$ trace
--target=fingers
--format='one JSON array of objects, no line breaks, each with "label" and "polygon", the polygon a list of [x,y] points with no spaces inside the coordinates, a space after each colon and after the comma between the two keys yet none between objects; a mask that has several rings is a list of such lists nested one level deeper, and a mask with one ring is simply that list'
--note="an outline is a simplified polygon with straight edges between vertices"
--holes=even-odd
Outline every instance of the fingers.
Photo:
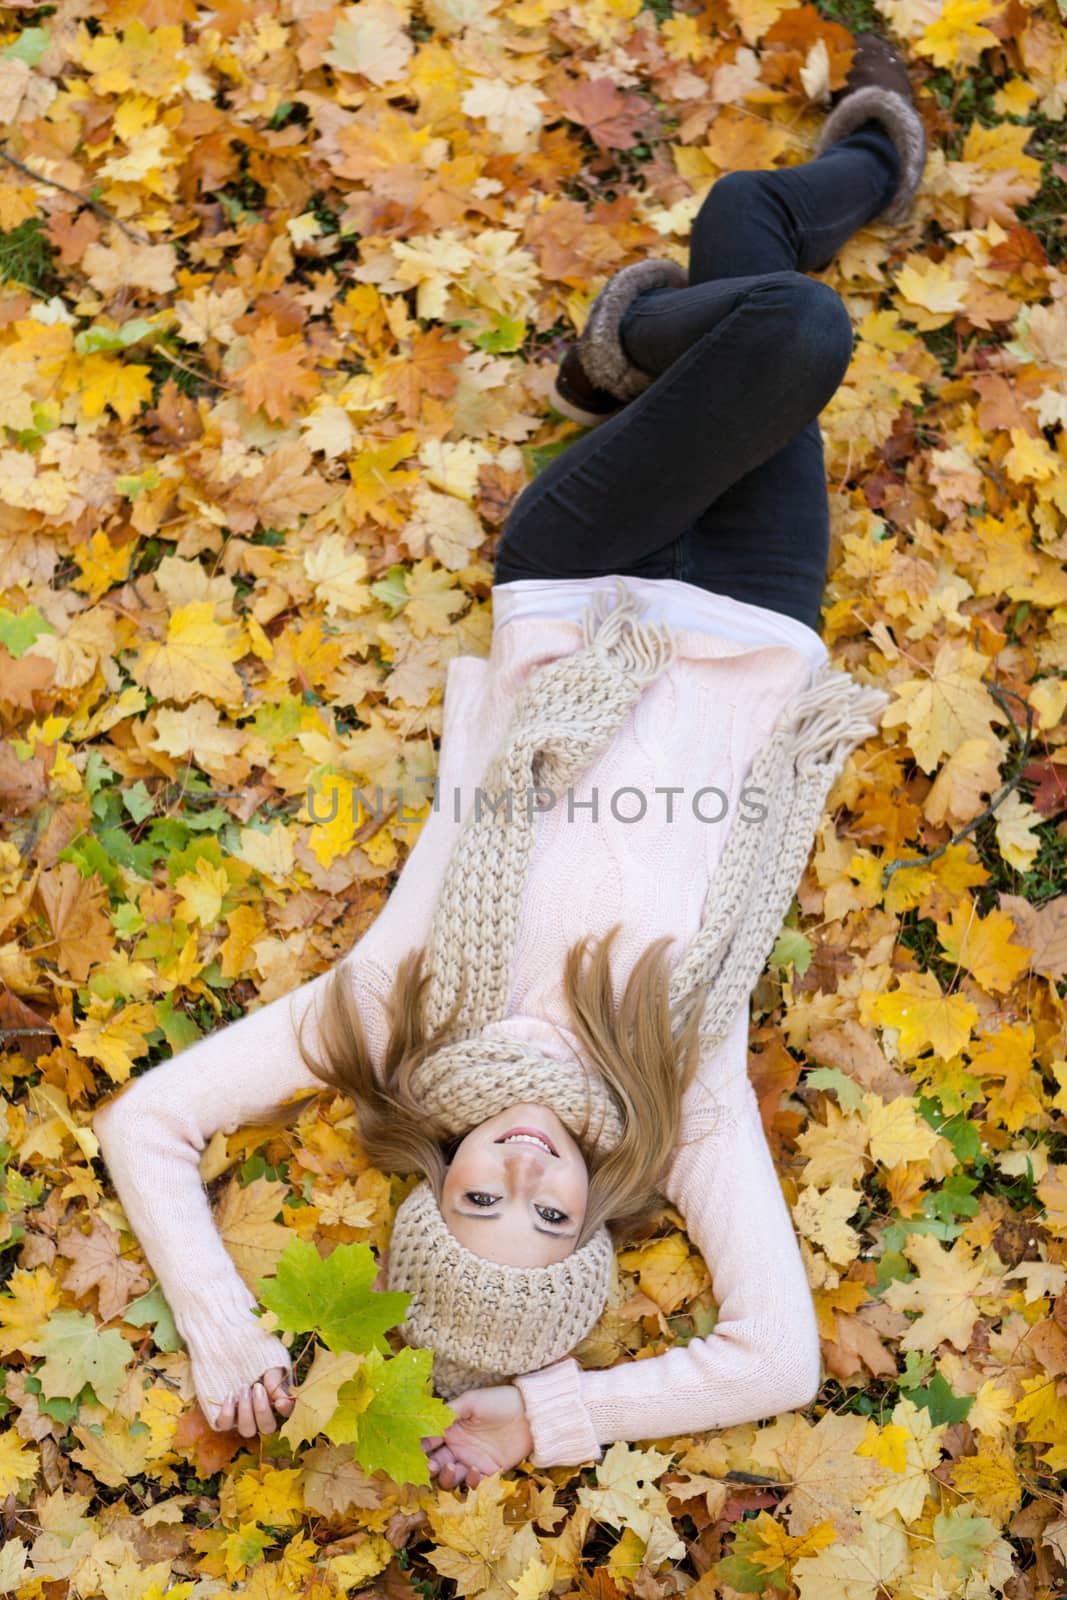
[{"label": "fingers", "polygon": [[428,1463],[431,1476],[436,1477],[440,1486],[451,1489],[468,1480],[470,1470],[457,1459],[447,1445],[440,1443],[438,1448],[429,1455]]},{"label": "fingers", "polygon": [[261,1433],[270,1434],[276,1430],[277,1424],[265,1384],[258,1380],[252,1387],[251,1405],[253,1417],[253,1432],[257,1430]]},{"label": "fingers", "polygon": [[251,1437],[258,1432],[268,1434],[276,1430],[275,1410],[283,1417],[288,1417],[295,1406],[295,1398],[289,1390],[289,1371],[283,1368],[273,1368],[256,1383],[228,1396],[216,1411],[212,1425],[216,1431],[225,1432],[236,1428],[245,1437]]},{"label": "fingers", "polygon": [[218,1431],[230,1431],[234,1426],[236,1418],[235,1413],[235,1401],[233,1397],[229,1397],[221,1407],[216,1411],[213,1427]]},{"label": "fingers", "polygon": [[[245,1438],[253,1437],[257,1432],[268,1434],[274,1432],[277,1425],[272,1408],[272,1403],[263,1381],[257,1381],[253,1386],[243,1386],[236,1396],[230,1396],[217,1412],[214,1426],[217,1431],[230,1431],[236,1426],[238,1432]],[[286,1396],[286,1404],[289,1410],[294,1402],[291,1396]]]},{"label": "fingers", "polygon": [[290,1392],[287,1386],[287,1379],[276,1380],[272,1382],[269,1378],[264,1380],[269,1403],[284,1416],[289,1416],[295,1404],[295,1398]]}]

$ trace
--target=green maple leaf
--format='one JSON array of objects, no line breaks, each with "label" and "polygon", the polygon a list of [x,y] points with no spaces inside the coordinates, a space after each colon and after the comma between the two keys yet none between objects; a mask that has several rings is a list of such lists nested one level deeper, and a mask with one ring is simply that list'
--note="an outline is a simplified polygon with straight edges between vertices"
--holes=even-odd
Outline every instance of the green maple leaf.
[{"label": "green maple leaf", "polygon": [[432,1351],[408,1347],[387,1361],[376,1349],[366,1355],[358,1374],[339,1388],[337,1410],[323,1431],[334,1444],[352,1443],[357,1461],[367,1473],[383,1469],[396,1483],[430,1484],[427,1458],[420,1442],[423,1436],[443,1434],[456,1415],[446,1403],[427,1391],[432,1369]]},{"label": "green maple leaf", "polygon": [[45,1356],[45,1362],[35,1374],[46,1397],[75,1398],[88,1382],[101,1405],[109,1407],[115,1404],[133,1355],[130,1345],[116,1330],[99,1331],[93,1316],[61,1309],[53,1313],[43,1325],[39,1337],[24,1346],[31,1354]]},{"label": "green maple leaf", "polygon": [[376,1292],[370,1288],[379,1266],[368,1244],[364,1242],[337,1245],[328,1258],[321,1258],[314,1244],[294,1238],[279,1257],[273,1277],[256,1280],[261,1302],[277,1316],[280,1328],[291,1333],[315,1331],[332,1352],[388,1351],[384,1332],[402,1321],[412,1296],[405,1292]]},{"label": "green maple leaf", "polygon": [[956,1506],[935,1517],[933,1526],[935,1546],[939,1555],[956,1558],[961,1576],[966,1577],[979,1566],[987,1554],[990,1546],[997,1538],[997,1527],[987,1517],[973,1514],[968,1506]]}]

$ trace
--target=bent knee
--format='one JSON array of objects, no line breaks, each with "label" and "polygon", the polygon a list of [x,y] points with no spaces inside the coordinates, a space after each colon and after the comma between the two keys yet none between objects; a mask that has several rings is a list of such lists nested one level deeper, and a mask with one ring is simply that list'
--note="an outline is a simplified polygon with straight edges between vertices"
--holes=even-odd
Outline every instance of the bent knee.
[{"label": "bent knee", "polygon": [[804,332],[810,345],[814,346],[818,353],[818,359],[825,363],[835,382],[840,382],[850,363],[854,346],[854,332],[851,317],[847,306],[839,293],[828,284],[817,279],[805,278]]},{"label": "bent knee", "polygon": [[750,213],[753,194],[765,185],[769,173],[763,169],[742,169],[727,172],[714,181],[706,198],[705,205],[717,220],[728,226],[728,216],[747,218]]},{"label": "bent knee", "polygon": [[784,271],[766,275],[761,284],[754,286],[753,293],[766,299],[779,315],[776,319],[782,357],[796,364],[798,370],[823,377],[832,388],[840,383],[850,363],[854,345],[854,334],[850,315],[844,300],[829,284],[796,271]]}]

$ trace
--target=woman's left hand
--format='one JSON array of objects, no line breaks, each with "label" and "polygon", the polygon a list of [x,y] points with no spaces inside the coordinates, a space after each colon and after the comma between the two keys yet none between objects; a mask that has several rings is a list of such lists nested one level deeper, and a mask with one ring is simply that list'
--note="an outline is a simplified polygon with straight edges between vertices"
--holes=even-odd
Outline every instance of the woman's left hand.
[{"label": "woman's left hand", "polygon": [[515,1466],[533,1451],[533,1443],[521,1392],[514,1384],[467,1390],[448,1403],[457,1416],[443,1436],[427,1436],[422,1442],[428,1456],[431,1474],[439,1476],[442,1487],[451,1488],[464,1481],[475,1488],[483,1477]]}]

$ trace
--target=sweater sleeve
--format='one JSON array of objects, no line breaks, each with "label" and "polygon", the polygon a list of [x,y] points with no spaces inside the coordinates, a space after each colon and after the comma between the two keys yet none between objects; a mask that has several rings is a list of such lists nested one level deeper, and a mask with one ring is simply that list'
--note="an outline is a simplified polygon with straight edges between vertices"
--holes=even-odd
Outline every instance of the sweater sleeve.
[{"label": "sweater sleeve", "polygon": [[[315,1013],[333,968],[206,1037],[138,1077],[95,1111],[92,1122],[115,1192],[165,1296],[189,1352],[195,1389],[206,1417],[214,1425],[218,1405],[272,1366],[292,1367],[286,1346],[251,1313],[257,1299],[241,1278],[218,1233],[198,1167],[203,1149],[217,1129],[230,1133],[268,1112],[277,1102],[325,1088],[303,1061],[296,1038],[305,1013],[304,1040],[315,1057],[321,1049]],[[426,937],[453,830],[443,812],[428,817],[383,908],[341,964],[353,983],[375,1068],[379,1071],[388,1031],[385,1003],[401,957]]]},{"label": "sweater sleeve", "polygon": [[[216,1410],[230,1395],[274,1365],[292,1369],[287,1347],[251,1313],[257,1299],[240,1276],[216,1228],[199,1167],[202,1150],[217,1129],[230,1133],[265,1113],[278,1101],[325,1088],[300,1057],[294,1023],[319,999],[331,975],[329,971],[203,1039],[139,1077],[95,1112],[92,1122],[115,1191],[144,1254],[155,1273],[189,1353],[195,1389],[205,1415],[214,1426]],[[376,1008],[368,1008],[368,1042],[379,1052],[383,1043]],[[318,1033],[309,1019],[304,1038],[314,1049]]]},{"label": "sweater sleeve", "polygon": [[762,1126],[757,1100],[747,1073],[748,1005],[714,1057],[701,1063],[700,1076],[687,1093],[679,1139],[664,1190],[686,1220],[689,1236],[709,1268],[719,1318],[712,1333],[655,1357],[588,1371],[571,1358],[515,1380],[523,1395],[534,1447],[531,1459],[535,1466],[570,1465],[601,1458],[603,1446],[617,1440],[652,1440],[732,1426],[808,1405],[821,1382],[821,1355],[814,1303],[792,1222]]}]

